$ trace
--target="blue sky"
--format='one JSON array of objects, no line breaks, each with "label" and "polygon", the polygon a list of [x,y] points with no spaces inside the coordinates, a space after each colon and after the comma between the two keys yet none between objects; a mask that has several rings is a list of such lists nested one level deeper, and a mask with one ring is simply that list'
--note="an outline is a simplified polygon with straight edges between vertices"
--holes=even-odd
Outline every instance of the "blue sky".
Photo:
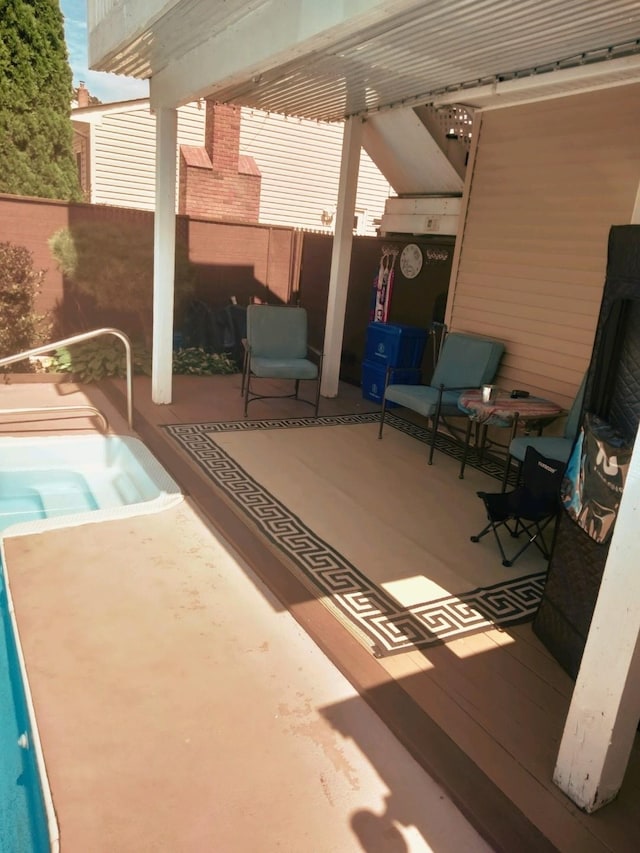
[{"label": "blue sky", "polygon": [[65,34],[74,86],[78,85],[79,81],[83,80],[90,93],[105,103],[148,96],[148,82],[126,77],[88,70],[88,59],[86,11],[86,0],[60,0],[60,7],[64,16]]}]

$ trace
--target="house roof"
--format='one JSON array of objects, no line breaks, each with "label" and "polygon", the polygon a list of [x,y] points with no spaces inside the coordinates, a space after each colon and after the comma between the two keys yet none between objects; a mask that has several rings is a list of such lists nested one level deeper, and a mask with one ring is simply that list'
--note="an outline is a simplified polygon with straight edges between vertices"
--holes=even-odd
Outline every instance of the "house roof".
[{"label": "house roof", "polygon": [[84,107],[73,106],[71,112],[72,117],[74,121],[80,121],[88,123],[99,121],[106,115],[135,111],[143,109],[149,110],[149,98],[140,98],[92,105]]},{"label": "house roof", "polygon": [[[207,94],[219,100],[285,114],[328,120],[414,103],[454,102],[483,106],[560,94],[640,79],[640,4],[635,0],[435,0],[427,3],[422,0],[356,0],[318,4],[277,0],[228,0],[223,4],[200,0],[176,0],[159,4],[157,15],[139,18],[135,32],[124,22],[114,50],[114,20],[98,22],[91,35],[92,68],[145,78],[153,77],[159,102],[176,105]],[[106,31],[111,39],[110,50],[102,35]]]}]

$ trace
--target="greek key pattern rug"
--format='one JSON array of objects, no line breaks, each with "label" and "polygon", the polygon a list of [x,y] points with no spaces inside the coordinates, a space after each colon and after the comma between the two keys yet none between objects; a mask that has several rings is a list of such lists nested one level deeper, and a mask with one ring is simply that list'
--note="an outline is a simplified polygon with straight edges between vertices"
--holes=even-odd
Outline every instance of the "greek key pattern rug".
[{"label": "greek key pattern rug", "polygon": [[[314,594],[378,657],[423,648],[498,626],[507,626],[532,619],[540,600],[546,575],[545,571],[530,572],[456,594],[403,603],[368,576],[366,566],[357,566],[301,520],[299,516],[276,497],[221,446],[223,434],[267,430],[318,429],[329,426],[350,426],[379,423],[379,414],[371,414],[167,425],[165,430],[233,505],[300,574]],[[429,442],[429,431],[387,412],[384,429],[398,430],[423,443]],[[454,440],[438,435],[437,450],[459,459],[460,449]],[[502,466],[489,459],[483,463],[484,471],[500,479]],[[477,460],[468,463],[477,468]]]}]

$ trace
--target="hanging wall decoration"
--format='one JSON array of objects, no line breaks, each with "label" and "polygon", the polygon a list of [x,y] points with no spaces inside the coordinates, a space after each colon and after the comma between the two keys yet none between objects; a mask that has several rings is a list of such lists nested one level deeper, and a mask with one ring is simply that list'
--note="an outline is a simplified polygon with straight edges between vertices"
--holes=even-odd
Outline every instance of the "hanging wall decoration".
[{"label": "hanging wall decoration", "polygon": [[378,273],[374,282],[372,303],[371,320],[377,322],[387,322],[388,317],[393,286],[394,269],[399,250],[396,246],[383,246],[381,259]]}]

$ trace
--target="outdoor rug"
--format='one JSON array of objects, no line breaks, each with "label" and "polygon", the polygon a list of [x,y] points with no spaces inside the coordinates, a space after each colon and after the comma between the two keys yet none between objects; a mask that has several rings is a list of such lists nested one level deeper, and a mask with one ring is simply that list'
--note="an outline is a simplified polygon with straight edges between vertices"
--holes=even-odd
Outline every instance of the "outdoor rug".
[{"label": "outdoor rug", "polygon": [[426,461],[429,431],[388,412],[383,439],[378,441],[379,414],[167,425],[165,429],[235,509],[357,638],[379,656],[423,648],[494,627],[503,627],[534,618],[543,588],[547,566],[534,548],[528,550],[513,568],[503,568],[496,544],[489,535],[476,545],[469,538],[484,526],[486,518],[476,490],[500,491],[501,466],[492,460],[472,460],[462,481],[458,479],[460,447],[445,436],[438,436],[438,449],[432,467]]}]

